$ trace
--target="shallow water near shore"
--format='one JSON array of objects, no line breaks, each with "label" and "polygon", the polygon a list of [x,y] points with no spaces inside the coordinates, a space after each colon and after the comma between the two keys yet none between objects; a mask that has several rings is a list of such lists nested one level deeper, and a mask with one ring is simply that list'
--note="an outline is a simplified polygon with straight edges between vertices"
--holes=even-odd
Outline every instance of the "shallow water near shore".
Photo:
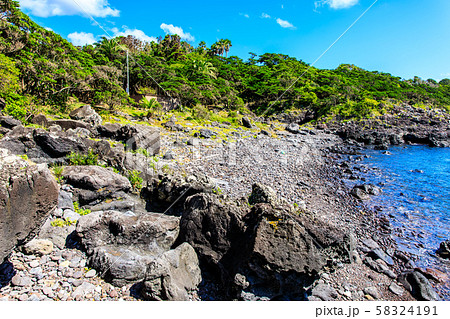
[{"label": "shallow water near shore", "polygon": [[[398,146],[389,148],[388,152],[369,149],[363,153],[370,156],[362,161],[372,169],[365,174],[366,183],[372,183],[382,187],[383,193],[379,196],[374,197],[368,204],[373,207],[379,206],[382,210],[381,214],[389,216],[393,230],[393,234],[401,250],[414,254],[417,258],[415,262],[417,266],[427,268],[434,268],[450,274],[450,262],[437,258],[435,252],[441,242],[450,238],[450,148],[432,148],[425,146]],[[450,300],[450,283],[439,288],[441,296],[446,300]]]}]

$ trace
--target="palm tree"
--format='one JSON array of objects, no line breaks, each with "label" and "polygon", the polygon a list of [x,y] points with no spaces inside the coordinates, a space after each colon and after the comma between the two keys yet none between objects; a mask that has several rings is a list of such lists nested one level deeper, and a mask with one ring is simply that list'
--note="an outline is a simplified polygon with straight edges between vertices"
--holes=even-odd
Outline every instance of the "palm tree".
[{"label": "palm tree", "polygon": [[103,36],[100,42],[96,43],[96,48],[97,52],[101,53],[111,61],[115,60],[118,54],[122,49],[118,38],[115,38],[109,39]]},{"label": "palm tree", "polygon": [[226,56],[227,57],[229,51],[231,46],[232,46],[232,44],[230,40],[228,39],[222,39],[224,40],[220,40],[222,41],[222,45],[224,49]]}]

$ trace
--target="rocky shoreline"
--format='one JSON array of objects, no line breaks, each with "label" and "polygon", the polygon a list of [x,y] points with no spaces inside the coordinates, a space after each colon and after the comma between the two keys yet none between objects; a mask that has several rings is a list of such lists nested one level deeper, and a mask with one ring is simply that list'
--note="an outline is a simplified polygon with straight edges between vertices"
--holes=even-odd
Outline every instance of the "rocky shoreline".
[{"label": "rocky shoreline", "polygon": [[[366,185],[352,191],[342,180],[354,176],[348,158],[357,162],[362,141],[370,144],[372,140],[342,132],[346,129],[320,125],[315,129],[301,128],[292,122],[287,129],[272,121],[270,131],[257,129],[249,119],[242,129],[218,123],[202,125],[170,119],[160,128],[142,125],[101,124],[101,120],[92,109],[86,107],[73,115],[73,120],[48,121],[43,115],[34,120],[47,128],[26,128],[16,121],[8,118],[1,119],[3,137],[0,146],[4,151],[0,162],[5,176],[13,179],[25,167],[30,172],[39,166],[38,174],[49,175],[47,164],[61,168],[55,176],[61,185],[46,194],[48,205],[32,196],[36,184],[30,183],[30,198],[14,199],[14,183],[5,181],[6,196],[12,202],[33,201],[47,213],[36,214],[37,210],[24,208],[24,214],[36,221],[30,225],[1,223],[2,237],[12,228],[22,230],[2,244],[2,258],[7,257],[0,270],[0,300],[329,300],[439,300],[431,284],[439,275],[417,268],[407,255],[399,251],[390,235],[389,221],[364,207],[362,200],[375,194],[377,190]],[[68,165],[68,158],[75,152],[81,154],[97,154],[99,165]],[[382,137],[372,141],[383,147],[396,139]],[[439,135],[441,143],[448,142],[448,124],[446,133]],[[132,171],[140,172],[141,181],[132,178]],[[2,217],[14,212],[2,206]],[[47,181],[53,188],[57,181]],[[342,138],[353,142],[342,143]]]}]

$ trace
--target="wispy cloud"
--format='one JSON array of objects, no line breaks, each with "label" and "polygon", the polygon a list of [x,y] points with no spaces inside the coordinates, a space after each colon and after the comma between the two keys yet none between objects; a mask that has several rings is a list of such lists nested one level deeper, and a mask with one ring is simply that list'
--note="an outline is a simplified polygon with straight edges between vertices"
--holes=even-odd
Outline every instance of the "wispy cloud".
[{"label": "wispy cloud", "polygon": [[189,33],[185,33],[181,27],[174,26],[173,24],[168,24],[162,23],[160,27],[166,34],[174,34],[179,35],[181,39],[192,42],[193,41],[195,41],[195,38]]},{"label": "wispy cloud", "polygon": [[239,15],[244,16],[246,18],[250,18],[250,16],[248,14],[244,13],[239,13]]},{"label": "wispy cloud", "polygon": [[295,26],[291,23],[285,20],[283,20],[279,18],[275,21],[283,28],[288,28],[295,29]]},{"label": "wispy cloud", "polygon": [[92,44],[96,42],[95,36],[91,33],[79,32],[74,32],[68,35],[68,39],[76,46],[82,46]]},{"label": "wispy cloud", "polygon": [[133,36],[138,39],[145,42],[157,42],[157,39],[154,37],[146,35],[144,31],[137,29],[131,29],[127,28],[129,27],[123,26],[123,31],[120,31],[116,28],[113,29],[114,35],[115,37],[120,36],[126,37],[130,35]]},{"label": "wispy cloud", "polygon": [[315,2],[315,6],[316,8],[327,5],[331,8],[334,9],[342,9],[349,8],[355,5],[360,1],[358,0],[320,0]]},{"label": "wispy cloud", "polygon": [[269,14],[263,13],[262,12],[261,18],[270,19],[271,17]]},{"label": "wispy cloud", "polygon": [[76,3],[72,0],[18,0],[23,9],[30,10],[31,14],[40,17],[63,16],[78,15],[82,15],[84,14],[83,10],[95,17],[105,17],[110,16],[117,17],[120,15],[120,11],[110,7],[107,0],[76,0]]}]

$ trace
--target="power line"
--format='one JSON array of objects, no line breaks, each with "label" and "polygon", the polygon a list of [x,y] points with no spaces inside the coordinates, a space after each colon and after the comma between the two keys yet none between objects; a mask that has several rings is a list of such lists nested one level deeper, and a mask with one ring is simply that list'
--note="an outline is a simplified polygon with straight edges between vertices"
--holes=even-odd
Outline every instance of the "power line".
[{"label": "power line", "polygon": [[279,101],[310,69],[336,44],[361,18],[380,0],[376,0],[349,26],[325,51],[297,78],[274,102],[270,104],[268,108],[262,115],[263,116],[273,107],[275,103]]}]

